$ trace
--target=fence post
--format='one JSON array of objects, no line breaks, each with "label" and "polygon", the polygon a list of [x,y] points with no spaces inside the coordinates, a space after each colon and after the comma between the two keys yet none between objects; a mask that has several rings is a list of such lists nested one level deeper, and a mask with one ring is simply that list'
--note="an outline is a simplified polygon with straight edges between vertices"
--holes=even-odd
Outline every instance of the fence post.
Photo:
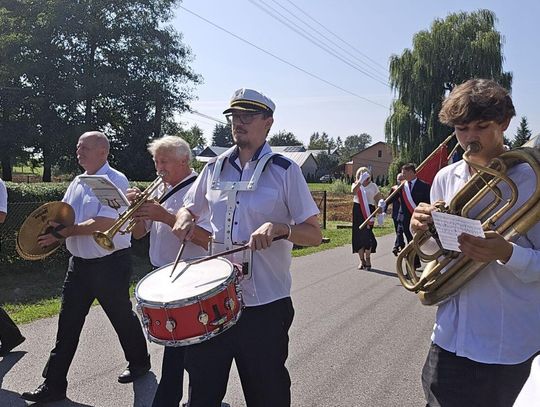
[{"label": "fence post", "polygon": [[325,189],[323,192],[323,229],[326,229],[327,209],[327,192]]}]

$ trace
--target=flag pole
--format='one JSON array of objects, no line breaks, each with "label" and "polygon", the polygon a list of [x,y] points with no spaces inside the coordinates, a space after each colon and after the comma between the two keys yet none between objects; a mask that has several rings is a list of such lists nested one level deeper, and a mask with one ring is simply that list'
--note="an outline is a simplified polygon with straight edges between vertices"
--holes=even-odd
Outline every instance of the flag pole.
[{"label": "flag pole", "polygon": [[[416,172],[419,172],[431,159],[438,151],[442,147],[449,143],[451,139],[455,136],[455,132],[453,132],[435,149],[420,163],[416,169]],[[371,214],[359,227],[360,231],[361,230],[366,227],[370,220],[376,216],[383,210],[378,206]],[[385,206],[394,198],[396,194],[400,192],[402,187],[403,187],[404,183],[401,183],[385,200]]]}]

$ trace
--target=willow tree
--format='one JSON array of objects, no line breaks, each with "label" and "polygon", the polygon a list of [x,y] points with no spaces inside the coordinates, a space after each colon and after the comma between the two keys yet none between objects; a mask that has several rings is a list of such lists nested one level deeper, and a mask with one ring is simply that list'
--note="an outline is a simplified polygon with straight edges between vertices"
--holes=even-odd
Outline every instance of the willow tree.
[{"label": "willow tree", "polygon": [[438,19],[434,21],[429,31],[421,31],[414,35],[412,49],[405,49],[400,56],[392,55],[390,62],[390,82],[396,97],[392,104],[391,111],[385,125],[385,133],[387,141],[394,149],[395,165],[399,162],[421,162],[452,130],[438,122],[438,116],[443,98],[457,85],[471,78],[487,78],[494,79],[510,90],[512,79],[512,73],[503,71],[502,36],[495,28],[496,16],[491,10],[479,10],[471,13],[463,12],[451,14],[444,19]]}]

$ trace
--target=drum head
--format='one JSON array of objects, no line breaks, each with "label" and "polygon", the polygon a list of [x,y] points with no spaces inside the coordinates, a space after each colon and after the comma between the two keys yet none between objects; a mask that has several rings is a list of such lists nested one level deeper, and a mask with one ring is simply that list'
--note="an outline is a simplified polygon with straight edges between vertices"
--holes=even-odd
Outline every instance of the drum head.
[{"label": "drum head", "polygon": [[188,266],[182,274],[177,278],[177,277],[187,265],[184,261],[179,262],[172,276],[170,275],[173,268],[173,264],[168,265],[158,269],[143,278],[139,283],[136,289],[136,297],[144,302],[163,303],[173,303],[176,301],[184,301],[208,293],[226,281],[233,274],[233,268],[231,263],[227,260],[223,258],[216,258],[192,266]]}]

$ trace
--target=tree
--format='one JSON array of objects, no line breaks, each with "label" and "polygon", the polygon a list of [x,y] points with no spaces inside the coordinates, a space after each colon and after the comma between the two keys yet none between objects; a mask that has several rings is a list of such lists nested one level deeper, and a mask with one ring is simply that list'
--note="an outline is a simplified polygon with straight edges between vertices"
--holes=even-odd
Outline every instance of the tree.
[{"label": "tree", "polygon": [[529,141],[532,134],[531,130],[528,127],[528,123],[527,118],[523,116],[521,119],[519,127],[518,127],[516,135],[512,143],[512,147],[515,148],[519,147],[526,143],[528,141]]},{"label": "tree", "polygon": [[341,157],[341,161],[345,162],[349,160],[351,156],[363,150],[371,144],[372,140],[371,136],[367,133],[363,133],[359,135],[352,135],[347,137],[344,142],[342,148],[338,151]]},{"label": "tree", "polygon": [[[104,0],[51,0],[44,2],[29,0],[5,2],[0,8],[0,20],[10,19],[7,27],[0,21],[0,55],[4,56],[4,50],[14,50],[12,57],[4,60],[8,66],[2,73],[9,72],[11,82],[16,86],[31,90],[28,100],[32,108],[30,115],[36,137],[25,147],[33,147],[43,156],[44,180],[50,181],[52,163],[75,165],[72,159],[74,141],[84,130],[105,129],[111,138],[111,162],[121,168],[129,178],[144,179],[154,176],[151,164],[148,169],[146,146],[149,141],[163,134],[163,125],[174,118],[175,113],[186,109],[191,96],[190,83],[197,83],[201,80],[187,65],[191,58],[189,49],[182,44],[180,35],[166,24],[171,18],[175,0],[135,0],[128,2],[112,2]],[[5,82],[0,77],[0,86]]]},{"label": "tree", "polygon": [[393,55],[390,62],[390,83],[397,96],[391,107],[391,112],[385,124],[386,141],[393,146],[395,161],[420,162],[443,141],[452,130],[438,122],[438,116],[444,96],[458,84],[475,77],[494,79],[510,90],[513,74],[503,71],[502,36],[494,27],[496,20],[495,14],[488,10],[480,10],[471,13],[463,12],[451,14],[444,20],[438,19],[433,22],[430,31],[421,31],[413,36],[413,50],[407,49],[399,56]]},{"label": "tree", "polygon": [[268,143],[272,146],[299,146],[303,144],[302,142],[297,139],[293,133],[285,131],[286,130],[282,130],[277,133],[273,135],[269,138]]},{"label": "tree", "polygon": [[203,130],[198,126],[195,123],[190,129],[186,130],[180,130],[174,134],[180,137],[186,141],[190,145],[191,149],[200,148],[205,146],[206,142],[203,134]]},{"label": "tree", "polygon": [[309,144],[308,149],[313,150],[327,150],[329,153],[336,145],[335,141],[326,133],[319,134],[317,131],[310,136],[310,140]]},{"label": "tree", "polygon": [[338,158],[334,155],[329,154],[325,151],[318,153],[316,159],[318,164],[318,168],[317,172],[318,176],[329,174],[331,174],[336,167],[338,166],[339,162]]},{"label": "tree", "polygon": [[212,141],[213,146],[225,147],[229,147],[233,146],[234,142],[232,136],[232,132],[230,124],[224,125],[220,124],[216,124],[213,132]]}]

